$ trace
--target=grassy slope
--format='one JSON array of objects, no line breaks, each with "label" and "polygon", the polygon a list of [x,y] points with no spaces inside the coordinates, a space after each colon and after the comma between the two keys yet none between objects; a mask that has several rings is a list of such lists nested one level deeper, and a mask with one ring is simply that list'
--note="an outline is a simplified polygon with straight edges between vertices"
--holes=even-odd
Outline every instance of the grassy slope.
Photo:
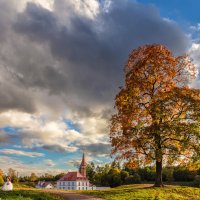
[{"label": "grassy slope", "polygon": [[111,200],[200,200],[200,190],[199,188],[195,188],[182,186],[167,186],[163,188],[154,188],[149,185],[139,184],[137,185],[130,185],[122,186],[112,189],[104,191],[88,191],[83,193],[89,194],[106,199]]},{"label": "grassy slope", "polygon": [[0,200],[62,200],[62,198],[54,195],[40,192],[35,190],[36,191],[26,190],[19,190],[15,191],[11,191],[7,192],[0,191]]}]

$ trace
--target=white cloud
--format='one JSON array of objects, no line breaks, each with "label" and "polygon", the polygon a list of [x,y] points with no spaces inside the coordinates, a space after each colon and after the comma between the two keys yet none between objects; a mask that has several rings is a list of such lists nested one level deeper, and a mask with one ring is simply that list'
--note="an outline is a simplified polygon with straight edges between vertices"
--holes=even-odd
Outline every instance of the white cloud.
[{"label": "white cloud", "polygon": [[54,167],[56,165],[53,160],[49,159],[45,159],[47,160],[44,160],[45,165],[49,167]]},{"label": "white cloud", "polygon": [[194,31],[199,31],[200,29],[200,23],[195,24],[197,25],[190,26],[190,29]]},{"label": "white cloud", "polygon": [[23,156],[32,157],[43,157],[44,155],[43,153],[33,152],[22,151],[13,149],[0,149],[0,153],[11,155]]},{"label": "white cloud", "polygon": [[39,5],[40,5],[45,8],[49,10],[52,10],[53,8],[54,0],[12,0],[12,3],[16,5],[16,9],[17,7],[18,11],[22,11],[25,7],[28,2],[33,2]]},{"label": "white cloud", "polygon": [[108,140],[104,138],[105,136],[107,125],[106,119],[100,117],[100,113],[97,118],[93,117],[77,118],[79,117],[71,118],[70,119],[81,129],[81,133],[68,127],[67,125],[62,119],[54,121],[46,119],[45,117],[37,114],[33,114],[25,113],[17,111],[9,111],[0,113],[0,126],[3,127],[9,126],[13,127],[19,131],[15,134],[21,141],[22,145],[18,145],[15,147],[25,148],[29,148],[40,147],[44,148],[48,150],[59,151],[74,152],[83,147],[84,145],[97,144],[100,142],[104,143]]},{"label": "white cloud", "polygon": [[47,168],[47,166],[40,163],[33,163],[29,164],[25,163],[22,161],[18,159],[9,157],[10,156],[0,156],[1,163],[0,168],[1,169],[3,170],[6,175],[7,175],[9,167],[15,170],[20,174],[17,175],[22,176],[29,175],[33,172],[39,175],[41,175],[47,173],[54,175],[58,174],[65,171],[63,169],[59,169],[59,167],[58,167],[55,169],[50,168],[52,169]]},{"label": "white cloud", "polygon": [[[200,44],[198,43],[192,43],[192,45],[188,52],[188,53],[193,60],[193,61],[197,66],[197,74],[199,74],[200,66]],[[191,84],[191,86],[196,88],[200,88],[200,81],[198,77],[197,75],[197,77]]]},{"label": "white cloud", "polygon": [[90,19],[94,19],[98,14],[100,11],[100,4],[98,0],[89,0],[91,1],[85,0],[55,0],[54,2],[53,9],[55,13],[59,18],[62,21],[60,22],[64,22],[68,21],[68,18],[70,18],[72,13],[78,15],[90,18]]}]

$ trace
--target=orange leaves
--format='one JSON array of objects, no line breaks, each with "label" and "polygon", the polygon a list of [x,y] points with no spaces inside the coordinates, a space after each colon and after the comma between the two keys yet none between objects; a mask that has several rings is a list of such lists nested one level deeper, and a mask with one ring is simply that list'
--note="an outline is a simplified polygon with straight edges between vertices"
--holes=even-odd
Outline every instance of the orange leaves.
[{"label": "orange leaves", "polygon": [[[192,155],[200,155],[194,152],[200,149],[197,147],[200,139],[200,128],[196,128],[200,125],[200,89],[192,89],[187,86],[190,80],[195,78],[196,74],[196,67],[187,56],[174,57],[167,47],[160,45],[146,45],[132,51],[125,67],[125,87],[121,89],[115,100],[115,106],[118,112],[111,119],[110,139],[113,147],[113,153],[117,153],[119,157],[134,160],[140,159],[147,163],[153,160],[161,161],[161,159],[169,157],[171,160],[188,149]],[[131,165],[135,165],[135,160]]]}]

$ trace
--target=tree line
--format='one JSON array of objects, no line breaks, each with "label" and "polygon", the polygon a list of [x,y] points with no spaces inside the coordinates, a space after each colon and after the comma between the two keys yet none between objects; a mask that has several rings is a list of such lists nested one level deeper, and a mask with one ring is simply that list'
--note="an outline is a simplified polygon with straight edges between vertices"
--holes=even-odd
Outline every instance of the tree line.
[{"label": "tree line", "polygon": [[[105,186],[114,187],[122,185],[141,183],[151,183],[155,181],[156,173],[156,166],[150,166],[135,168],[136,169],[131,168],[126,165],[125,165],[121,167],[119,163],[114,161],[114,162],[110,164],[106,164],[102,166],[95,166],[95,164],[91,163],[87,165],[87,175],[91,183],[95,184],[97,186]],[[198,169],[191,169],[188,167],[179,167],[181,166],[173,167],[169,167],[165,166],[163,169],[162,173],[163,181],[168,182],[182,182],[186,184],[187,184],[189,181],[191,186],[199,186],[200,184],[200,168]]]},{"label": "tree line", "polygon": [[[116,187],[122,185],[134,184],[141,183],[150,183],[154,182],[156,175],[156,166],[150,166],[135,168],[134,169],[125,164],[122,167],[119,162],[113,161],[112,163],[108,163],[101,166],[97,165],[92,162],[88,164],[86,169],[87,173],[87,176],[91,183],[97,186],[108,187]],[[195,169],[193,168],[181,166],[174,167],[164,166],[162,173],[163,181],[172,183],[173,182],[182,182],[182,184],[188,184],[189,181],[191,186],[200,186],[200,168]],[[8,171],[8,175],[11,176],[13,183],[19,182],[27,184],[27,185],[35,187],[38,181],[45,181],[54,183],[60,179],[66,173],[60,173],[56,175],[51,175],[53,174],[46,173],[42,175],[38,175],[33,172],[28,176],[19,176],[16,170],[10,168]],[[0,186],[3,185],[6,180],[6,176],[1,169],[0,172]]]}]

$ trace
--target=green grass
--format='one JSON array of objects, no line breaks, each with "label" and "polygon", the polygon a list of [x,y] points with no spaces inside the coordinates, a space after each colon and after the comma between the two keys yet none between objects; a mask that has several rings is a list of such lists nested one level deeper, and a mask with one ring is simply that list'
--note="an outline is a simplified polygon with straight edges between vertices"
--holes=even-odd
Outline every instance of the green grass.
[{"label": "green grass", "polygon": [[26,190],[13,190],[15,191],[11,191],[3,192],[5,191],[0,191],[0,200],[62,200],[64,199],[55,195],[45,193],[41,192],[34,190],[36,191]]},{"label": "green grass", "polygon": [[25,188],[26,189],[31,188],[35,188],[35,184],[31,182],[17,182],[19,183],[14,183],[13,185],[14,189],[21,188]]},{"label": "green grass", "polygon": [[109,200],[200,200],[200,189],[198,188],[189,187],[183,186],[167,186],[163,188],[156,188],[152,187],[149,185],[142,184],[138,184],[136,185],[131,185],[121,186],[116,188],[103,191],[89,191],[83,192],[83,193],[103,198]]}]

